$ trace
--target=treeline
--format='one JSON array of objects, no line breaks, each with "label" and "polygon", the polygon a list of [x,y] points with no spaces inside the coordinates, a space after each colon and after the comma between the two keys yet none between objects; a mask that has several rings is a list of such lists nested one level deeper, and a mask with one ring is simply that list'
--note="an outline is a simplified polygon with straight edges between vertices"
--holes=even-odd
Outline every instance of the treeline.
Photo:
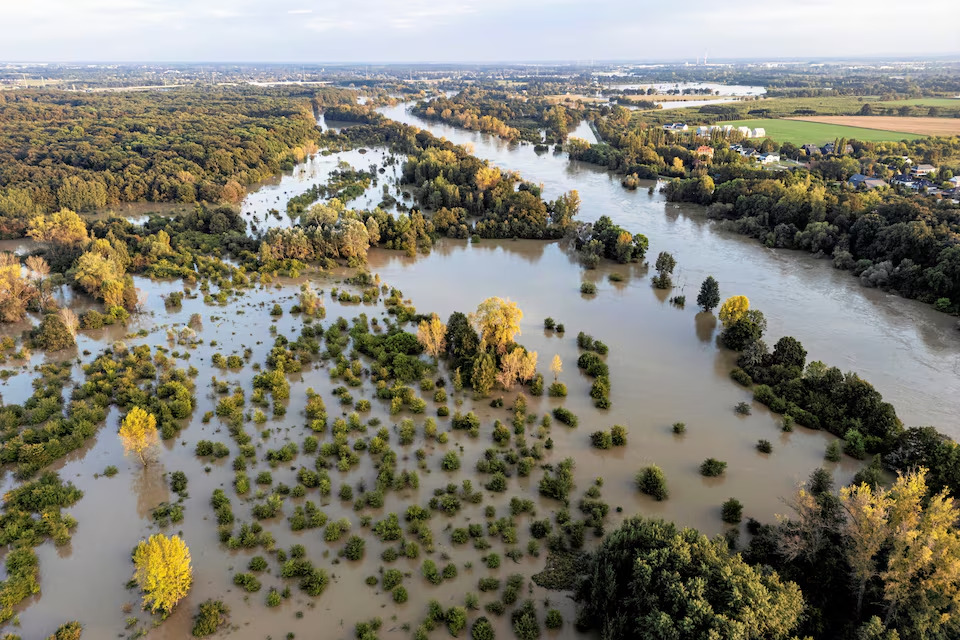
[{"label": "treeline", "polygon": [[822,429],[842,438],[842,451],[858,460],[876,454],[878,463],[893,471],[904,472],[921,467],[930,470],[926,481],[933,493],[946,490],[953,495],[960,495],[960,446],[931,427],[904,428],[894,409],[871,384],[853,373],[845,373],[820,361],[806,362],[807,352],[799,341],[789,336],[780,338],[771,350],[763,339],[767,324],[762,311],[749,308],[749,301],[743,296],[735,296],[724,302],[719,313],[723,328],[720,338],[723,345],[739,353],[738,366],[730,376],[739,383],[752,388],[755,400],[784,416],[784,429],[789,430],[794,422],[813,429]]},{"label": "treeline", "polygon": [[509,140],[523,140],[536,143],[542,142],[541,130],[546,129],[548,141],[553,140],[560,142],[566,140],[569,130],[580,121],[583,113],[551,102],[544,98],[522,98],[510,93],[471,87],[463,90],[449,98],[443,96],[418,103],[412,112],[425,119],[437,120],[467,129],[490,133]]},{"label": "treeline", "polygon": [[160,92],[100,93],[81,94],[55,91],[21,91],[0,95],[0,235],[21,236],[31,215],[68,208],[82,213],[125,202],[149,201],[204,202],[239,201],[245,195],[245,187],[291,167],[312,152],[317,135],[311,99],[326,103],[353,102],[353,92],[340,89],[321,89],[300,94],[283,91],[207,87],[200,89],[182,88]]},{"label": "treeline", "polygon": [[891,191],[884,193],[855,191],[847,187],[830,184],[823,170],[782,172],[771,178],[770,173],[741,172],[732,167],[717,172],[714,179],[706,176],[677,181],[666,186],[666,196],[670,201],[693,201],[708,205],[707,214],[740,233],[758,238],[771,247],[793,248],[832,258],[836,268],[852,271],[864,285],[895,291],[901,295],[933,304],[941,311],[957,313],[960,307],[960,249],[955,245],[960,228],[960,213],[949,202],[918,196],[903,196]]}]

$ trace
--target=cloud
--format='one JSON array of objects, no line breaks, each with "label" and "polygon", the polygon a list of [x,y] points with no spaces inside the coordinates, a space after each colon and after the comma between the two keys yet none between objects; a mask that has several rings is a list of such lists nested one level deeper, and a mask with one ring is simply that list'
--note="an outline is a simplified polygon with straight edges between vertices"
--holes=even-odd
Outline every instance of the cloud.
[{"label": "cloud", "polygon": [[[712,58],[951,53],[960,54],[953,20],[902,20],[902,7],[896,0],[805,0],[768,0],[762,4],[751,0],[689,0],[682,10],[650,0],[609,0],[601,7],[576,0],[239,0],[10,0],[4,8],[0,60],[121,60],[386,61],[445,60],[452,61],[629,59],[634,60],[693,59],[708,49]],[[953,15],[953,0],[927,0],[925,15]]]}]

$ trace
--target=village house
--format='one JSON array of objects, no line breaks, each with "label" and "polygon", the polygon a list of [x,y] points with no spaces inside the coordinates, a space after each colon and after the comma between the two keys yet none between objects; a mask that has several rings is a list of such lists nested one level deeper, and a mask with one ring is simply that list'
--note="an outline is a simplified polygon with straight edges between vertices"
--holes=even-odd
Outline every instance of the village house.
[{"label": "village house", "polygon": [[780,155],[776,153],[764,153],[759,156],[759,159],[762,164],[766,164],[779,163],[781,159]]},{"label": "village house", "polygon": [[711,146],[701,145],[696,149],[696,153],[698,157],[713,158],[714,154],[714,150]]},{"label": "village house", "polygon": [[872,178],[859,173],[854,175],[847,181],[855,188],[864,188],[871,189],[885,187],[889,185],[883,180],[878,178]]},{"label": "village house", "polygon": [[933,173],[937,172],[937,168],[932,165],[928,164],[919,164],[911,167],[910,172],[911,175],[917,177],[921,177],[929,175]]},{"label": "village house", "polygon": [[821,155],[821,148],[814,144],[805,144],[801,147],[807,156]]},{"label": "village house", "polygon": [[[822,153],[825,155],[833,154],[835,147],[834,143],[828,143],[822,147]],[[852,154],[854,150],[851,144],[846,144],[843,153],[848,154]]]}]

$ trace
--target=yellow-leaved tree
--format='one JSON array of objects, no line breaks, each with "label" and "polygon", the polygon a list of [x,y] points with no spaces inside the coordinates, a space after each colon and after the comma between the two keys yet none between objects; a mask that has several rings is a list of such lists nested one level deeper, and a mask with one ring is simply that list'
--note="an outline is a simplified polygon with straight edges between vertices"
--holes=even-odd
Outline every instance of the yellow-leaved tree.
[{"label": "yellow-leaved tree", "polygon": [[499,169],[495,167],[484,166],[478,169],[475,178],[478,189],[482,191],[491,189],[498,184],[501,178],[501,173]]},{"label": "yellow-leaved tree", "polygon": [[42,214],[33,218],[30,222],[27,233],[30,237],[41,242],[46,242],[58,245],[77,245],[86,243],[88,239],[88,234],[85,222],[77,213],[64,207],[58,212],[47,215]]},{"label": "yellow-leaved tree", "polygon": [[743,317],[749,309],[749,299],[745,296],[739,295],[728,298],[722,305],[719,312],[719,318],[726,328],[734,324]]},{"label": "yellow-leaved tree", "polygon": [[418,324],[417,338],[426,352],[436,360],[446,347],[446,337],[447,327],[434,312],[429,320],[423,320]]},{"label": "yellow-leaved tree", "polygon": [[866,585],[875,578],[879,578],[886,612],[885,624],[911,629],[921,637],[960,637],[960,528],[960,511],[946,490],[929,497],[926,482],[927,469],[921,467],[900,475],[890,489],[872,488],[866,484],[842,489],[839,497],[846,512],[844,532],[850,539],[845,547],[858,594],[858,608]]},{"label": "yellow-leaved tree", "polygon": [[551,373],[552,371],[555,377],[555,381],[557,381],[559,375],[562,371],[562,362],[560,357],[557,353],[553,358],[550,367]]},{"label": "yellow-leaved tree", "polygon": [[139,543],[134,552],[135,580],[144,593],[144,608],[149,607],[151,611],[169,613],[180,600],[187,595],[192,583],[192,573],[190,552],[183,540],[178,536],[168,537],[162,534],[154,534],[148,539]]},{"label": "yellow-leaved tree", "polygon": [[476,312],[471,315],[471,319],[481,337],[480,349],[484,350],[491,346],[500,354],[506,353],[508,345],[513,342],[513,338],[521,332],[519,324],[523,314],[515,302],[497,297],[485,299],[478,307]]},{"label": "yellow-leaved tree", "polygon": [[523,347],[518,347],[501,357],[501,370],[496,379],[501,383],[506,390],[510,390],[516,381],[524,382],[532,378],[536,374],[537,352],[527,352]]},{"label": "yellow-leaved tree", "polygon": [[126,453],[135,453],[145,467],[148,462],[148,451],[159,442],[159,438],[154,415],[137,406],[132,409],[124,418],[120,427],[119,434]]}]

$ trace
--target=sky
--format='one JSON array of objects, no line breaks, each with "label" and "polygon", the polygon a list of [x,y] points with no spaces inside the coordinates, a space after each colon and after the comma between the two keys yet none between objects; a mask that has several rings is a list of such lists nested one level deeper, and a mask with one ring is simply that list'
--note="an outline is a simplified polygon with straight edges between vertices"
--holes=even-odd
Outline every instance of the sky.
[{"label": "sky", "polygon": [[919,13],[906,11],[903,0],[692,0],[670,3],[657,0],[407,0],[0,0],[0,61],[329,62],[491,62],[514,61],[694,60],[706,52],[712,60],[936,55],[960,57],[956,0],[927,0]]}]

